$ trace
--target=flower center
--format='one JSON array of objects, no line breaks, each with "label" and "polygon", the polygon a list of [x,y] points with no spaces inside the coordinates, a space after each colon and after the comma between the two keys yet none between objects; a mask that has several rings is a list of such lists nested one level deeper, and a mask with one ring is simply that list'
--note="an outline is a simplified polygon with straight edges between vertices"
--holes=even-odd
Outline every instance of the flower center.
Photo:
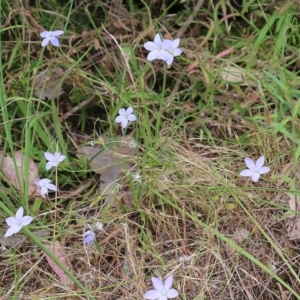
[{"label": "flower center", "polygon": [[165,289],[161,291],[161,293],[164,297],[165,296],[167,295],[167,291]]},{"label": "flower center", "polygon": [[16,220],[17,226],[18,226],[22,227],[22,223],[21,219],[17,220],[19,219]]}]

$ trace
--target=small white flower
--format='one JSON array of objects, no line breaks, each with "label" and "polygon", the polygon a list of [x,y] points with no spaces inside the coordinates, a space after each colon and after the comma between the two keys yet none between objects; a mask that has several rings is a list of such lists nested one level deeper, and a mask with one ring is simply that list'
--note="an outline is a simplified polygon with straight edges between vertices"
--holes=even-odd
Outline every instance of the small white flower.
[{"label": "small white flower", "polygon": [[49,179],[42,179],[37,182],[33,182],[40,188],[40,193],[43,198],[45,198],[48,193],[48,190],[55,191],[57,191],[57,187],[49,182],[51,182],[51,180]]},{"label": "small white flower", "polygon": [[178,46],[179,46],[180,40],[179,38],[174,40],[174,41],[167,39],[162,39],[159,33],[155,35],[154,42],[145,42],[144,46],[146,50],[150,51],[147,57],[148,62],[149,61],[153,61],[154,59],[158,59],[163,60],[169,65],[171,65],[173,61],[174,57],[179,55],[183,52],[182,51]]},{"label": "small white flower", "polygon": [[44,38],[41,45],[43,47],[47,46],[50,41],[53,46],[59,47],[59,39],[58,41],[57,36],[59,36],[63,34],[65,32],[61,30],[56,30],[54,31],[44,31],[40,33],[40,35],[43,39]]},{"label": "small white flower", "polygon": [[248,169],[246,169],[240,172],[240,176],[247,177],[252,177],[252,179],[255,183],[256,182],[259,180],[261,174],[264,174],[269,172],[270,170],[270,168],[262,165],[264,165],[264,156],[261,156],[256,162],[256,164],[252,159],[248,158],[245,158],[245,162]]},{"label": "small white flower", "polygon": [[141,183],[142,179],[142,175],[141,177],[140,172],[137,172],[132,174],[132,178],[133,182],[136,182]]},{"label": "small white flower", "polygon": [[116,117],[115,122],[117,123],[121,123],[122,127],[122,128],[126,128],[128,124],[129,121],[136,121],[136,117],[133,113],[133,111],[132,107],[130,107],[126,110],[123,108],[119,109],[119,116]]},{"label": "small white flower", "polygon": [[22,229],[22,227],[29,225],[32,222],[33,218],[29,216],[23,216],[24,211],[23,207],[20,207],[16,213],[15,217],[10,217],[6,218],[6,222],[9,227],[10,225],[10,227],[5,234],[5,237],[8,237],[18,232]]},{"label": "small white flower", "polygon": [[88,246],[92,246],[94,242],[95,238],[95,234],[90,225],[88,223],[88,227],[91,229],[89,230],[85,232],[84,231],[83,237],[84,235],[84,244],[87,244]]},{"label": "small white flower", "polygon": [[56,152],[53,154],[49,152],[45,152],[44,155],[44,156],[48,162],[47,161],[46,168],[47,171],[53,167],[57,167],[59,163],[63,161],[66,157],[58,152]]},{"label": "small white flower", "polygon": [[147,56],[147,60],[150,61],[154,60],[155,59],[160,59],[166,61],[170,55],[163,47],[163,41],[164,41],[161,37],[159,33],[157,34],[156,34],[154,38],[154,42],[152,42],[150,41],[145,43],[144,46],[146,50],[150,51]]},{"label": "small white flower", "polygon": [[100,222],[98,222],[95,224],[95,228],[100,231],[104,231],[103,226],[104,225]]},{"label": "small white flower", "polygon": [[145,293],[144,296],[145,299],[150,299],[167,300],[168,298],[173,299],[171,298],[176,298],[179,294],[177,290],[171,288],[173,281],[173,277],[171,274],[166,280],[164,284],[159,278],[153,277],[152,278],[152,282],[154,286],[155,290],[151,290]]},{"label": "small white flower", "polygon": [[173,61],[174,57],[181,55],[182,51],[180,48],[178,48],[180,41],[180,39],[178,38],[174,40],[164,40],[162,44],[162,47],[172,55],[170,55],[167,58],[167,60],[165,60],[168,65],[171,65]]}]

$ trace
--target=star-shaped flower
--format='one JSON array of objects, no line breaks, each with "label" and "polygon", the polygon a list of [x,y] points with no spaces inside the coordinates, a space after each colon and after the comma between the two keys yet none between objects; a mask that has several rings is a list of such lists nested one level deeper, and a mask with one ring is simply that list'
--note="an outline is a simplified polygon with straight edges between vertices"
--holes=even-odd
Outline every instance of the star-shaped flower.
[{"label": "star-shaped flower", "polygon": [[133,173],[132,176],[133,182],[136,182],[141,183],[142,181],[142,177],[140,173],[141,172],[135,172],[137,173]]},{"label": "star-shaped flower", "polygon": [[163,60],[169,65],[171,65],[173,61],[174,57],[179,55],[183,52],[182,51],[178,46],[179,46],[180,40],[179,38],[173,41],[168,39],[162,39],[160,35],[161,34],[156,34],[154,40],[154,42],[147,42],[143,45],[146,49],[146,50],[150,51],[147,57],[147,60],[150,61],[157,59]]},{"label": "star-shaped flower", "polygon": [[49,152],[45,152],[44,155],[44,156],[48,162],[47,162],[46,166],[46,170],[48,170],[52,168],[53,167],[57,167],[59,163],[63,161],[66,157],[58,152],[56,152],[53,154]]},{"label": "star-shaped flower", "polygon": [[150,299],[167,300],[168,298],[173,299],[171,298],[176,298],[179,294],[177,290],[171,288],[173,281],[173,275],[170,275],[166,280],[164,284],[159,278],[153,277],[152,278],[152,282],[154,286],[155,290],[151,290],[145,293],[144,296],[145,299]]},{"label": "star-shaped flower", "polygon": [[150,51],[147,57],[147,61],[151,61],[155,59],[167,60],[170,55],[163,47],[163,41],[164,41],[161,37],[159,33],[157,34],[156,34],[154,38],[154,42],[152,42],[150,41],[145,43],[144,46],[146,50]]},{"label": "star-shaped flower", "polygon": [[61,30],[56,30],[54,31],[44,31],[40,33],[40,35],[43,39],[42,44],[41,43],[42,47],[43,47],[47,46],[50,41],[53,46],[59,47],[60,44],[58,39],[57,36],[59,36],[63,34],[65,32]]},{"label": "star-shaped flower", "polygon": [[174,40],[164,40],[162,44],[163,49],[164,49],[169,52],[170,55],[167,58],[167,60],[165,60],[168,65],[171,65],[174,59],[174,57],[179,56],[182,52],[183,51],[179,48],[178,48],[180,41],[180,39],[178,38]]},{"label": "star-shaped flower", "polygon": [[270,168],[262,165],[264,165],[264,156],[261,156],[256,162],[256,164],[252,159],[248,158],[245,158],[245,162],[248,169],[246,169],[240,172],[240,176],[248,177],[252,177],[252,179],[255,183],[256,182],[259,180],[261,174],[264,174],[269,172],[270,170]]},{"label": "star-shaped flower", "polygon": [[6,218],[6,222],[9,227],[10,225],[10,227],[7,231],[4,236],[7,237],[8,237],[18,232],[22,229],[22,227],[29,225],[32,222],[33,218],[29,216],[23,216],[24,211],[23,207],[20,207],[16,213],[15,217],[10,217]]},{"label": "star-shaped flower", "polygon": [[86,231],[83,236],[84,236],[84,244],[87,244],[88,246],[92,246],[94,242],[95,238],[95,234],[90,225],[88,223],[88,228],[89,226],[90,230]]},{"label": "star-shaped flower", "polygon": [[42,179],[37,182],[35,182],[35,186],[36,184],[39,188],[40,186],[40,193],[43,198],[45,198],[48,194],[48,190],[55,191],[57,191],[57,187],[55,185],[51,184],[51,180],[46,178],[44,179]]},{"label": "star-shaped flower", "polygon": [[136,117],[133,113],[133,111],[132,107],[130,107],[126,110],[123,108],[119,109],[119,116],[116,117],[115,122],[117,123],[121,123],[122,127],[122,128],[126,128],[128,124],[129,121],[136,121]]}]

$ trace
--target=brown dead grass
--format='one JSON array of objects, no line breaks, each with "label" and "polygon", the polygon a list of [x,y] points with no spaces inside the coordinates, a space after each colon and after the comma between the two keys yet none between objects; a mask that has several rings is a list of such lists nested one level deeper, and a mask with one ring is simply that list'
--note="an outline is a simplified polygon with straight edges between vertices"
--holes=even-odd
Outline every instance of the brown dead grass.
[{"label": "brown dead grass", "polygon": [[[295,269],[299,267],[297,259],[300,253],[297,241],[288,241],[287,236],[286,221],[277,221],[276,218],[285,212],[267,203],[274,203],[278,193],[274,190],[259,190],[259,186],[273,186],[268,180],[268,174],[257,186],[248,181],[248,189],[243,189],[246,179],[234,176],[243,166],[243,153],[236,148],[210,147],[194,140],[184,140],[185,147],[175,139],[168,139],[166,150],[169,156],[159,158],[162,166],[167,159],[171,161],[167,170],[158,167],[154,170],[149,167],[144,176],[153,182],[146,185],[143,197],[134,200],[140,202],[140,206],[135,206],[133,201],[131,212],[122,212],[122,204],[115,199],[115,203],[109,213],[110,222],[104,224],[104,232],[97,232],[97,241],[101,249],[101,253],[92,248],[85,252],[80,234],[68,233],[73,231],[67,229],[61,240],[73,268],[72,272],[93,294],[96,299],[141,299],[141,294],[151,287],[151,282],[148,278],[154,275],[165,276],[171,273],[175,274],[175,287],[189,299],[280,299],[280,293],[287,293],[272,278],[249,260],[238,253],[228,245],[188,217],[188,213],[231,239],[237,228],[246,228],[251,234],[242,244],[243,248],[265,265],[275,269],[277,274],[287,282],[293,284],[293,279],[284,263],[249,217],[248,212],[252,217],[271,238],[274,243],[288,256]],[[33,245],[24,243],[14,248],[15,256],[5,257],[1,262],[1,289],[11,288],[13,278],[22,277],[18,284],[23,286],[21,299],[43,299],[49,297],[56,299],[85,299],[85,296],[75,296],[74,291],[61,283],[47,263],[40,250]],[[101,211],[93,210],[90,219],[101,220]],[[164,204],[159,200],[166,197],[173,205]],[[234,208],[228,211],[225,206],[226,203],[234,203]],[[236,195],[248,213],[244,211],[235,200]],[[76,226],[76,232],[81,232],[80,226]],[[293,287],[299,292],[298,286]]]}]

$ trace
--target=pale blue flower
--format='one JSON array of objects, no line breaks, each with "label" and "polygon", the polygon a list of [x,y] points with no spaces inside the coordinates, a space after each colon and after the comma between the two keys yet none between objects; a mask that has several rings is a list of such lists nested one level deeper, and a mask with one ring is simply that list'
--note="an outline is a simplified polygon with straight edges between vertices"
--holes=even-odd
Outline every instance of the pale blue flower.
[{"label": "pale blue flower", "polygon": [[269,172],[270,170],[270,168],[262,165],[264,165],[264,156],[261,156],[256,162],[256,164],[252,159],[248,158],[245,158],[245,162],[248,169],[246,169],[240,172],[240,176],[247,177],[252,177],[252,179],[255,183],[256,182],[259,180],[261,174],[264,174]]},{"label": "pale blue flower", "polygon": [[168,39],[162,39],[159,33],[155,35],[154,42],[145,42],[144,46],[146,50],[150,51],[147,57],[148,62],[149,61],[153,61],[154,59],[158,59],[163,60],[169,65],[171,65],[173,61],[174,57],[180,55],[183,51],[179,48],[178,47],[180,42],[179,38],[173,41]]},{"label": "pale blue flower", "polygon": [[48,190],[55,191],[57,191],[57,187],[55,185],[51,184],[51,181],[52,180],[44,178],[46,179],[42,179],[37,182],[34,182],[34,184],[38,186],[40,189],[40,193],[43,198],[45,198],[48,193]]},{"label": "pale blue flower", "polygon": [[168,65],[171,65],[173,61],[174,57],[181,55],[182,51],[180,48],[178,48],[180,41],[180,39],[178,38],[174,40],[164,40],[162,43],[162,48],[169,52],[170,55],[168,56],[166,60],[165,60]]},{"label": "pale blue flower", "polygon": [[143,295],[145,299],[155,300],[156,299],[160,300],[164,300],[176,298],[179,294],[177,290],[171,288],[173,281],[173,275],[170,275],[166,280],[164,284],[159,278],[153,277],[152,278],[152,282],[155,289],[156,290],[151,290],[147,292]]},{"label": "pale blue flower", "polygon": [[88,223],[88,227],[91,229],[89,230],[85,232],[84,231],[83,237],[84,235],[84,244],[87,244],[88,246],[92,246],[94,242],[96,234],[95,236],[95,234],[90,225]]},{"label": "pale blue flower", "polygon": [[47,46],[50,41],[53,46],[59,47],[59,39],[56,37],[61,35],[65,32],[61,30],[56,30],[54,31],[44,31],[40,33],[40,35],[43,39],[44,38],[41,45],[43,47]]},{"label": "pale blue flower", "polygon": [[122,127],[122,128],[126,128],[128,125],[129,121],[136,121],[136,117],[133,113],[133,111],[132,107],[130,107],[126,110],[123,108],[122,107],[119,111],[119,116],[116,117],[115,122],[117,123],[121,123]]},{"label": "pale blue flower", "polygon": [[4,236],[7,237],[8,237],[20,231],[24,226],[28,225],[32,222],[33,218],[29,216],[23,216],[24,211],[23,207],[20,207],[16,213],[15,217],[10,217],[6,218],[6,222],[9,227],[10,225],[10,227],[7,231]]},{"label": "pale blue flower", "polygon": [[46,166],[46,170],[48,170],[52,168],[53,167],[57,167],[59,163],[63,161],[66,157],[58,152],[56,152],[53,154],[49,152],[45,152],[44,155],[44,156],[48,162],[47,162]]}]

